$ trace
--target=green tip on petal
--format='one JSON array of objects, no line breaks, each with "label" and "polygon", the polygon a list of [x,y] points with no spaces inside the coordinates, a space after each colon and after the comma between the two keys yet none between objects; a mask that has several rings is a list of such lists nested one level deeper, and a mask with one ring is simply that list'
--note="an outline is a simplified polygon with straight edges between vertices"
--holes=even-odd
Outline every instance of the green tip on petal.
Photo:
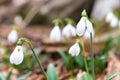
[{"label": "green tip on petal", "polygon": [[53,22],[53,24],[59,26],[57,25],[63,26],[63,21],[60,19],[54,19]]},{"label": "green tip on petal", "polygon": [[81,16],[84,17],[88,17],[87,14],[86,10],[84,9],[82,12]]},{"label": "green tip on petal", "polygon": [[67,23],[68,24],[76,25],[76,23],[74,22],[75,21],[70,18],[65,18],[65,20]]}]

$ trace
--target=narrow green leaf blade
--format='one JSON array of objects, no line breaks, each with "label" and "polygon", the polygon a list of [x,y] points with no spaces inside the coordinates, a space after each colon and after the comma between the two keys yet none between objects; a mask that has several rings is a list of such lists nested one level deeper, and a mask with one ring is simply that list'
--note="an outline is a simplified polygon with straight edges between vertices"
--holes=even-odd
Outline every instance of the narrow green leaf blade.
[{"label": "narrow green leaf blade", "polygon": [[79,67],[79,68],[83,68],[81,69],[85,70],[84,59],[84,57],[80,55],[79,56],[75,56],[75,60]]},{"label": "narrow green leaf blade", "polygon": [[32,72],[29,72],[19,77],[17,80],[25,80],[25,78],[26,78],[32,74]]},{"label": "narrow green leaf blade", "polygon": [[61,56],[64,61],[66,67],[69,71],[70,68],[69,64],[69,60],[66,55],[62,50],[58,50],[59,55]]},{"label": "narrow green leaf blade", "polygon": [[51,64],[49,64],[47,70],[47,80],[58,80],[58,78],[55,67]]},{"label": "narrow green leaf blade", "polygon": [[7,78],[6,76],[7,80],[10,80],[10,78],[12,74],[12,70],[11,69],[7,76]]}]

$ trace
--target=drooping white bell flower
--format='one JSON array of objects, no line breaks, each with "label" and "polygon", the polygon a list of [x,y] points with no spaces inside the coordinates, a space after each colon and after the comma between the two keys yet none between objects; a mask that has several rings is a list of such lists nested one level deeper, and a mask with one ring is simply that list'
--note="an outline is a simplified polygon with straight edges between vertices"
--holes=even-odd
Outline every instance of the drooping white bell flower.
[{"label": "drooping white bell flower", "polygon": [[23,20],[21,16],[19,15],[17,15],[14,19],[14,23],[17,24],[23,23],[22,22]]},{"label": "drooping white bell flower", "polygon": [[82,36],[83,35],[86,39],[90,39],[90,33],[92,33],[92,37],[94,37],[94,30],[92,24],[87,18],[88,17],[82,17],[78,23],[77,25],[76,32],[78,36]]},{"label": "drooping white bell flower", "polygon": [[83,36],[85,37],[83,38],[90,39],[90,33],[92,33],[92,39],[94,36],[94,30],[92,24],[89,20],[86,20],[86,26],[87,28]]},{"label": "drooping white bell flower", "polygon": [[111,28],[112,26],[113,28],[118,26],[119,20],[118,21],[117,17],[115,17],[111,20],[110,24]]},{"label": "drooping white bell flower", "polygon": [[24,55],[23,54],[22,46],[16,46],[16,47],[10,56],[10,63],[13,64],[17,65],[22,63]]},{"label": "drooping white bell flower", "polygon": [[76,43],[72,45],[69,50],[69,54],[71,54],[71,56],[78,56],[80,52],[80,47],[78,43]]},{"label": "drooping white bell flower", "polygon": [[115,17],[112,11],[109,11],[106,16],[105,20],[107,21],[105,22],[111,23],[112,19]]},{"label": "drooping white bell flower", "polygon": [[76,36],[76,32],[74,26],[70,25],[72,24],[68,24],[63,28],[62,33],[62,34],[65,38],[69,38],[74,37]]},{"label": "drooping white bell flower", "polygon": [[59,27],[60,26],[55,26],[52,30],[50,34],[50,39],[55,41],[59,41],[63,38],[61,36],[61,31]]},{"label": "drooping white bell flower", "polygon": [[16,30],[12,30],[8,35],[8,42],[16,43],[15,42],[17,41],[18,37],[17,31]]},{"label": "drooping white bell flower", "polygon": [[86,27],[86,25],[85,20],[86,22],[86,17],[82,17],[78,23],[76,27],[76,32],[78,36],[82,36],[84,34]]}]

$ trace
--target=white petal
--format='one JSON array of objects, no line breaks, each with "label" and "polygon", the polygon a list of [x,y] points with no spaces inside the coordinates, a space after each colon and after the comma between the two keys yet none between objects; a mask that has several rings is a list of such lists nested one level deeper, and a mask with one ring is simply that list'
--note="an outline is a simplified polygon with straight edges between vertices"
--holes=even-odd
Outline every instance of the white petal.
[{"label": "white petal", "polygon": [[88,31],[93,33],[94,31],[92,23],[88,20],[86,20],[86,24],[87,30]]},{"label": "white petal", "polygon": [[56,41],[60,41],[62,39],[61,34],[61,32],[59,26],[55,26],[52,30],[50,34],[50,39]]},{"label": "white petal", "polygon": [[110,23],[114,17],[114,14],[111,12],[109,12],[106,17],[106,19],[105,17],[106,22]]},{"label": "white petal", "polygon": [[12,30],[8,35],[8,41],[14,43],[17,41],[18,37],[17,31],[16,30]]},{"label": "white petal", "polygon": [[90,33],[87,31],[86,31],[83,37],[87,39],[90,39]]},{"label": "white petal", "polygon": [[86,17],[82,17],[78,23],[76,27],[76,32],[78,36],[82,36],[84,33],[86,28],[86,24],[85,23]]},{"label": "white petal", "polygon": [[87,28],[85,33],[84,36],[86,39],[90,39],[90,33],[92,33],[92,39],[94,36],[94,30],[92,24],[89,20],[86,20],[86,24]]},{"label": "white petal", "polygon": [[67,24],[63,29],[62,31],[62,35],[67,38],[75,37],[76,35],[75,29],[71,24]]},{"label": "white petal", "polygon": [[[87,39],[90,39],[90,33],[87,29],[83,37]],[[92,38],[94,38],[94,32],[92,32]]]},{"label": "white petal", "polygon": [[113,27],[117,27],[118,25],[118,20],[115,16],[111,21],[110,26]]},{"label": "white petal", "polygon": [[23,59],[23,53],[22,46],[16,46],[16,47],[10,56],[10,63],[13,64],[17,65],[22,63]]},{"label": "white petal", "polygon": [[78,43],[75,43],[75,44],[71,46],[69,50],[69,54],[71,54],[71,56],[78,56],[80,52],[80,48]]}]

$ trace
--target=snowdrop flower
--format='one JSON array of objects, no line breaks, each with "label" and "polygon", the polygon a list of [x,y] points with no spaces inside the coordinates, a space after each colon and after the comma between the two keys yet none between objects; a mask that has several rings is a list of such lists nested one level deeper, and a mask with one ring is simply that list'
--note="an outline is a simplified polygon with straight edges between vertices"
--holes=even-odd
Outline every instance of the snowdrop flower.
[{"label": "snowdrop flower", "polygon": [[107,12],[109,13],[107,14],[105,20],[107,21],[105,22],[111,23],[112,19],[115,17],[112,11],[109,11],[111,12]]},{"label": "snowdrop flower", "polygon": [[60,41],[62,37],[61,36],[61,31],[59,27],[59,26],[56,25],[52,30],[50,34],[50,38],[51,40]]},{"label": "snowdrop flower", "polygon": [[86,27],[86,25],[85,20],[86,22],[86,17],[82,17],[78,23],[76,28],[76,32],[78,36],[82,36],[84,34]]},{"label": "snowdrop flower", "polygon": [[76,35],[76,34],[74,26],[70,25],[72,24],[67,24],[63,29],[62,34],[65,38],[69,38],[77,36]]},{"label": "snowdrop flower", "polygon": [[92,33],[92,39],[94,36],[94,32],[92,24],[89,20],[86,20],[86,26],[88,26],[83,36],[87,39],[90,39],[90,33]]},{"label": "snowdrop flower", "polygon": [[88,20],[86,11],[84,10],[83,9],[82,16],[76,27],[76,32],[78,36],[83,36],[87,39],[90,39],[90,33],[92,33],[92,37],[94,37],[94,31],[92,23]]},{"label": "snowdrop flower", "polygon": [[16,46],[16,47],[10,56],[10,63],[13,64],[17,65],[22,63],[23,59],[23,53],[22,46]]},{"label": "snowdrop flower", "polygon": [[17,24],[19,24],[23,21],[21,16],[17,15],[14,19],[14,23]]},{"label": "snowdrop flower", "polygon": [[106,17],[106,22],[110,23],[110,26],[113,27],[113,28],[118,26],[119,25],[119,21],[117,17],[116,17],[112,11],[108,13]]},{"label": "snowdrop flower", "polygon": [[12,30],[8,35],[8,41],[14,43],[17,41],[18,37],[17,31],[16,30]]},{"label": "snowdrop flower", "polygon": [[78,36],[82,36],[83,35],[86,39],[90,39],[90,33],[92,33],[92,37],[94,37],[94,30],[92,24],[87,18],[88,17],[82,17],[78,23],[76,28],[76,32]]},{"label": "snowdrop flower", "polygon": [[112,27],[117,27],[119,22],[119,20],[115,17],[111,20],[110,25]]},{"label": "snowdrop flower", "polygon": [[72,45],[69,50],[69,54],[71,54],[73,56],[78,56],[80,52],[80,47],[78,43],[76,43]]}]

